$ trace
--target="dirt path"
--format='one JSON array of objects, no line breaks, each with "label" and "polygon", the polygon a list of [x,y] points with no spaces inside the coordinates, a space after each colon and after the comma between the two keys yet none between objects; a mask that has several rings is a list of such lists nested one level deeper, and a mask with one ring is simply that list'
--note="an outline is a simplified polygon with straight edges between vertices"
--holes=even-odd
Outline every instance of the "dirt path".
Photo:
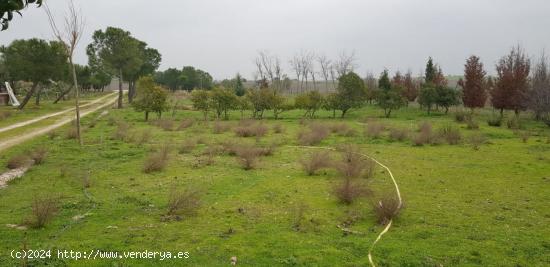
[{"label": "dirt path", "polygon": [[[388,171],[395,188],[399,203],[398,208],[402,208],[402,199],[399,187],[391,171],[388,167],[369,155],[359,153],[357,154],[372,160],[377,164],[383,168]],[[386,225],[382,232],[379,233],[379,234],[369,249],[368,253],[368,257],[370,265],[374,267],[376,266],[372,258],[372,251],[383,235],[387,233],[391,227],[393,219],[391,219]],[[336,151],[336,149],[331,147],[327,147],[305,146],[288,146],[291,147],[298,148],[321,149],[325,149],[329,150]]]},{"label": "dirt path", "polygon": [[[32,132],[25,133],[8,139],[0,141],[0,152],[6,149],[36,137],[47,133],[66,124],[71,122],[74,118],[71,116],[69,117],[65,117],[61,119],[53,124],[37,129],[32,129]],[[101,98],[94,102],[95,104],[102,100],[106,99],[108,97],[112,97],[114,98],[108,100],[104,103],[98,106],[85,110],[81,110],[81,117],[83,117],[98,110],[103,108],[116,102],[119,96],[114,96],[112,94]],[[87,106],[91,105],[93,103],[89,103]]]},{"label": "dirt path", "polygon": [[[73,111],[76,109],[74,108],[69,108],[62,111],[57,112],[48,114],[29,120],[17,123],[1,128],[0,129],[0,133],[11,130],[31,124],[47,119],[53,117],[68,113],[68,112]],[[84,108],[88,106],[94,105],[98,103],[103,101],[112,95],[117,93],[112,93],[94,100],[81,106],[81,108]]]}]

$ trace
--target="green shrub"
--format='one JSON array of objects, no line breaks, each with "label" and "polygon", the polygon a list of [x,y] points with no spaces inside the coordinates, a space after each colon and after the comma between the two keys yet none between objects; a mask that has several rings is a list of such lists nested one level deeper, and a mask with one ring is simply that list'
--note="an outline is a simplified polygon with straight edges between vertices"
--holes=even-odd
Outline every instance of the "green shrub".
[{"label": "green shrub", "polygon": [[502,117],[493,115],[487,120],[488,125],[494,127],[500,127],[502,124]]},{"label": "green shrub", "polygon": [[449,144],[451,145],[455,145],[459,143],[462,137],[459,129],[449,124],[442,127],[439,132],[440,136]]}]

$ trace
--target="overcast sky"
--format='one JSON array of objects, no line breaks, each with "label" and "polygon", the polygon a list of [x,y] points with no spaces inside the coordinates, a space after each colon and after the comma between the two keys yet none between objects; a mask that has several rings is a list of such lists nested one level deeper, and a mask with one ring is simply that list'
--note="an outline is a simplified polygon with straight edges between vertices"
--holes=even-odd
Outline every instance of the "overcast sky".
[{"label": "overcast sky", "polygon": [[[253,60],[259,50],[267,50],[283,59],[285,73],[293,76],[287,61],[302,49],[335,57],[342,51],[355,51],[357,58],[357,72],[363,76],[368,70],[377,74],[385,68],[393,72],[397,70],[406,71],[410,68],[416,75],[423,69],[427,58],[431,55],[447,74],[462,74],[465,59],[472,54],[480,55],[489,72],[494,73],[494,63],[514,45],[521,44],[531,56],[538,56],[543,49],[550,50],[550,1],[544,0],[368,0],[140,0],[75,0],[76,5],[80,7],[86,19],[86,31],[77,53],[76,62],[86,64],[85,46],[90,43],[93,31],[110,26],[119,27],[130,31],[133,35],[159,50],[163,57],[161,69],[190,65],[209,71],[216,80],[230,77],[239,72],[249,79],[254,71]],[[44,10],[30,7],[13,20],[8,31],[0,32],[0,44],[8,44],[14,39],[35,37],[53,39]],[[67,7],[67,0],[46,0],[53,12],[61,19]]]}]

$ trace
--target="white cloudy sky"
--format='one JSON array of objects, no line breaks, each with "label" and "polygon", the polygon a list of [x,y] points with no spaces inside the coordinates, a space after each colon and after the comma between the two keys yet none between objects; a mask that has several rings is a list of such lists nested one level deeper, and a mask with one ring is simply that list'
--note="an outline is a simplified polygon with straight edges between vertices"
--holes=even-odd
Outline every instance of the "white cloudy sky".
[{"label": "white cloudy sky", "polygon": [[[358,71],[362,75],[369,71],[376,73],[387,67],[390,71],[411,69],[416,74],[422,70],[428,56],[432,56],[447,74],[461,74],[465,58],[472,54],[480,56],[485,63],[489,72],[493,72],[495,61],[514,45],[521,44],[531,56],[536,56],[544,49],[550,48],[550,1],[544,0],[310,0],[84,0],[75,0],[76,5],[80,7],[87,20],[85,35],[77,55],[77,63],[87,63],[84,47],[90,42],[94,30],[112,26],[123,28],[160,51],[163,57],[161,69],[191,65],[207,70],[217,79],[222,79],[240,72],[247,77],[251,77],[254,70],[253,60],[258,50],[267,50],[283,59],[286,73],[292,73],[287,63],[291,56],[302,49],[312,50],[334,58],[341,50],[356,51]],[[7,32],[0,32],[0,44],[8,44],[14,39],[36,37],[48,39],[52,37],[44,11],[31,6],[23,12],[23,18],[16,17]],[[61,17],[69,0],[46,0],[53,12]]]}]

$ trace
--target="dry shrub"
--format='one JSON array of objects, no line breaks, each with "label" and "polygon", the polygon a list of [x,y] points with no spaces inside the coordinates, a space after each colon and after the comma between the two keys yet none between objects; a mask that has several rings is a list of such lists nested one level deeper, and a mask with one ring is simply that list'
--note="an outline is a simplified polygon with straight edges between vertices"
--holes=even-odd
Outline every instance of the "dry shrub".
[{"label": "dry shrub", "polygon": [[389,136],[391,140],[402,141],[406,140],[407,139],[409,135],[409,131],[407,129],[391,128],[390,131]]},{"label": "dry shrub", "polygon": [[150,124],[160,128],[166,131],[173,131],[175,126],[174,124],[175,124],[173,120],[169,119],[157,119],[152,121],[151,120]]},{"label": "dry shrub", "polygon": [[284,132],[285,130],[283,126],[284,125],[279,124],[275,124],[273,127],[273,131],[274,133],[278,133],[279,134]]},{"label": "dry shrub", "polygon": [[366,159],[361,155],[360,151],[356,146],[350,145],[345,145],[339,148],[342,154],[342,161],[335,164],[335,169],[339,172],[341,176],[347,179],[363,177],[366,178],[372,178],[374,175],[375,166],[376,166],[374,161],[368,158]]},{"label": "dry shrub", "polygon": [[128,139],[128,132],[130,128],[130,126],[127,122],[123,121],[118,121],[116,125],[117,125],[117,127],[113,133],[112,135],[112,139],[124,141]]},{"label": "dry shrub", "polygon": [[466,122],[467,124],[467,129],[471,130],[475,130],[479,129],[479,124],[471,117],[469,118],[468,118]]},{"label": "dry shrub", "polygon": [[366,186],[362,184],[360,180],[354,180],[350,178],[344,178],[341,183],[337,184],[334,188],[334,193],[337,198],[343,203],[348,205],[353,203],[358,198],[367,196],[371,194],[371,190],[369,190]]},{"label": "dry shrub", "polygon": [[414,137],[413,141],[415,146],[421,146],[425,144],[429,144],[434,143],[435,136],[434,136],[431,123],[427,122],[424,122],[419,125],[419,130],[418,134]]},{"label": "dry shrub", "polygon": [[385,127],[383,124],[372,121],[373,122],[368,123],[365,129],[365,135],[368,137],[373,138],[377,138],[381,137],[383,130],[384,132]]},{"label": "dry shrub", "polygon": [[447,143],[451,145],[455,145],[459,143],[462,137],[459,129],[449,124],[444,126],[440,129],[439,134]]},{"label": "dry shrub", "polygon": [[527,131],[521,131],[519,132],[518,133],[518,134],[523,143],[527,143],[527,142],[530,137],[530,133]]},{"label": "dry shrub", "polygon": [[166,166],[169,158],[169,145],[167,144],[162,146],[158,149],[158,150],[149,155],[144,163],[143,170],[144,173],[150,173],[158,171],[162,171]]},{"label": "dry shrub", "polygon": [[259,157],[260,156],[259,151],[256,147],[250,146],[243,146],[235,148],[235,154],[236,152],[238,162],[239,162],[244,170],[248,170],[253,169],[255,168]]},{"label": "dry shrub", "polygon": [[293,208],[292,213],[292,228],[297,231],[301,231],[304,223],[306,213],[309,208],[309,206],[302,202],[298,202]]},{"label": "dry shrub", "polygon": [[110,126],[114,126],[117,122],[117,118],[116,118],[113,116],[109,116],[109,118],[107,120],[107,125]]},{"label": "dry shrub", "polygon": [[268,131],[268,127],[262,124],[256,124],[252,125],[244,126],[239,126],[235,128],[235,134],[240,137],[263,137]]},{"label": "dry shrub", "polygon": [[207,138],[203,136],[199,136],[198,138],[197,136],[196,142],[197,144],[201,144],[205,145],[208,144]]},{"label": "dry shrub", "polygon": [[492,115],[487,121],[488,125],[491,126],[496,127],[500,127],[502,124],[502,117],[494,115]]},{"label": "dry shrub", "polygon": [[6,167],[9,169],[16,169],[21,168],[28,165],[32,164],[32,161],[27,155],[21,154],[11,157],[8,161]]},{"label": "dry shrub", "polygon": [[455,114],[455,121],[460,122],[465,122],[471,118],[471,114],[466,112],[466,111],[461,110],[456,113]]},{"label": "dry shrub", "polygon": [[317,151],[310,154],[309,157],[302,159],[300,162],[305,172],[309,175],[315,175],[316,172],[321,169],[326,168],[331,166],[331,159],[329,153],[325,151]]},{"label": "dry shrub", "polygon": [[521,123],[518,117],[517,116],[513,116],[507,120],[507,126],[509,129],[513,129],[516,130],[521,128]]},{"label": "dry shrub", "polygon": [[270,146],[258,147],[257,149],[259,157],[260,156],[272,156],[274,154],[275,150],[275,146],[273,145],[268,145]]},{"label": "dry shrub", "polygon": [[34,164],[39,165],[43,163],[45,161],[48,151],[45,147],[39,147],[30,152],[30,158],[33,160]]},{"label": "dry shrub", "polygon": [[231,129],[231,125],[229,123],[225,122],[215,121],[213,127],[213,133],[216,134],[220,134],[228,131]]},{"label": "dry shrub", "polygon": [[142,130],[138,135],[137,133],[134,140],[136,144],[142,145],[147,143],[151,140],[152,136],[151,132],[148,130]]},{"label": "dry shrub", "polygon": [[65,134],[66,139],[77,139],[78,135],[78,132],[76,127],[72,126],[68,128]]},{"label": "dry shrub", "polygon": [[238,126],[242,127],[246,127],[251,126],[256,123],[256,121],[251,119],[241,119],[240,121],[239,119]]},{"label": "dry shrub", "polygon": [[486,143],[487,141],[487,139],[483,134],[477,133],[469,136],[468,140],[474,150],[479,150],[480,146]]},{"label": "dry shrub", "polygon": [[330,128],[331,132],[336,134],[342,136],[348,137],[355,136],[356,132],[353,128],[352,128],[346,123],[335,123],[330,126]]},{"label": "dry shrub", "polygon": [[195,122],[195,120],[190,118],[189,119],[185,119],[181,121],[177,129],[178,130],[183,130],[192,126]]},{"label": "dry shrub", "polygon": [[91,174],[88,170],[88,172],[85,172],[83,176],[82,174],[82,184],[83,188],[90,188],[91,186]]},{"label": "dry shrub", "polygon": [[25,224],[26,224],[34,228],[41,228],[45,226],[54,216],[58,211],[58,207],[59,203],[58,199],[51,197],[39,197],[34,199],[31,205],[31,217],[26,220]]},{"label": "dry shrub", "polygon": [[190,217],[196,215],[198,211],[201,206],[202,193],[200,189],[189,187],[184,190],[180,191],[174,188],[171,192],[168,199],[168,208],[167,215],[171,217],[178,219],[181,215]]},{"label": "dry shrub", "polygon": [[179,147],[178,150],[179,155],[180,154],[186,154],[192,152],[195,148],[197,144],[197,143],[195,140],[191,139],[186,139],[186,141],[185,139]]},{"label": "dry shrub", "polygon": [[373,209],[378,221],[381,225],[385,225],[391,220],[398,216],[400,209],[399,201],[397,197],[392,195],[387,194],[389,195],[384,197],[378,201],[373,203]]},{"label": "dry shrub", "polygon": [[328,127],[320,123],[313,123],[309,125],[310,130],[304,130],[299,132],[298,137],[298,141],[301,145],[310,146],[319,144],[321,141],[328,137],[329,133],[329,131]]}]

